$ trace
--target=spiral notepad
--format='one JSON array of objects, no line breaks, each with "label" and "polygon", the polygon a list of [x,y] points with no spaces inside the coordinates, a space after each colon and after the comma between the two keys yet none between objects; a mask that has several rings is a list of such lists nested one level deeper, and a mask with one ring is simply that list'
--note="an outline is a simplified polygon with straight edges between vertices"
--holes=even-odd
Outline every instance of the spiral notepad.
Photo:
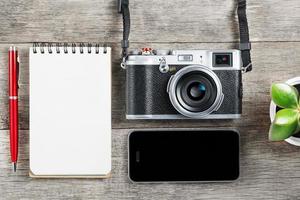
[{"label": "spiral notepad", "polygon": [[111,169],[111,48],[88,44],[86,45],[50,45],[34,45],[30,50],[30,166],[30,174],[34,177],[107,177]]}]

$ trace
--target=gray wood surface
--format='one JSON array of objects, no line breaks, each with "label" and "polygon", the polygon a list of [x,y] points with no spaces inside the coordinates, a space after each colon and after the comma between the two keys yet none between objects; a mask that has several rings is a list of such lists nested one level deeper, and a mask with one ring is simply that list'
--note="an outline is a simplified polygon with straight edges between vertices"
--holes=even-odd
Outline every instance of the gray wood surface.
[{"label": "gray wood surface", "polygon": [[[269,87],[272,82],[281,81],[300,75],[300,0],[283,1],[279,0],[248,0],[248,11],[251,39],[253,43],[252,59],[254,67],[252,72],[244,75],[243,117],[239,120],[171,121],[125,121],[125,104],[124,93],[125,72],[119,67],[120,43],[122,32],[122,19],[115,11],[116,0],[12,0],[8,1],[0,0],[0,147],[0,199],[142,199],[300,199],[300,149],[284,142],[272,143],[268,141],[267,134],[269,126],[268,108],[270,100]],[[74,179],[32,179],[28,177],[29,149],[28,141],[29,117],[29,84],[28,49],[34,41],[45,42],[92,42],[109,43],[113,48],[113,103],[112,108],[113,120],[112,147],[113,165],[112,178],[106,180]],[[127,133],[134,128],[155,128],[153,127],[166,128],[200,128],[215,127],[235,128],[241,132],[241,178],[233,183],[193,184],[131,184],[127,178]],[[174,49],[237,48],[238,32],[234,0],[200,0],[186,1],[180,0],[154,1],[131,0],[132,26],[130,39],[132,49],[147,46],[159,49]],[[7,49],[12,42],[20,48],[21,69],[20,80],[20,148],[19,170],[16,174],[12,174],[9,153],[7,73]]]},{"label": "gray wood surface", "polygon": [[[14,0],[6,1],[2,0],[0,3],[0,13],[1,19],[0,24],[1,30],[0,41],[18,42],[20,43],[38,41],[69,41],[74,42],[86,41],[90,42],[95,41],[104,41],[115,42],[121,39],[121,27],[122,21],[115,8],[118,0]],[[217,0],[213,1],[207,0],[168,0],[164,1],[150,0],[146,1],[142,0],[130,0],[132,23],[132,33],[131,41],[140,42],[228,42],[238,41],[237,22],[235,12],[235,0]],[[286,1],[276,0],[249,0],[248,5],[248,12],[251,36],[252,41],[299,41],[300,15],[300,6],[298,0],[290,0]]]}]

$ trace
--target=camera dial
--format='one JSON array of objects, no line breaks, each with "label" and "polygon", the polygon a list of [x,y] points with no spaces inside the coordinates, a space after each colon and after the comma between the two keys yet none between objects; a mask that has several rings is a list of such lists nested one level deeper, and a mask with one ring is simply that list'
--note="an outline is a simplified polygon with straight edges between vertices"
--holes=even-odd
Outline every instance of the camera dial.
[{"label": "camera dial", "polygon": [[223,100],[222,86],[220,81],[217,75],[213,71],[208,68],[204,66],[198,65],[192,65],[183,68],[170,78],[167,91],[169,95],[170,100],[173,106],[178,112],[187,117],[194,118],[202,118],[208,115],[214,111],[218,110]]},{"label": "camera dial", "polygon": [[153,55],[153,49],[148,47],[144,47],[146,48],[142,48],[142,55]]}]

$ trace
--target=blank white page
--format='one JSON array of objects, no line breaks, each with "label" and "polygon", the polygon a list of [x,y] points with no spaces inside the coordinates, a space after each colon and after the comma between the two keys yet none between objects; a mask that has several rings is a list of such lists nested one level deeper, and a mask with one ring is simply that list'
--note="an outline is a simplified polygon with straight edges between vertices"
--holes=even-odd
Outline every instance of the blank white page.
[{"label": "blank white page", "polygon": [[58,54],[54,47],[51,55],[48,51],[48,47],[45,47],[43,55],[40,48],[36,48],[37,52],[33,53],[33,48],[30,48],[30,167],[31,173],[35,176],[106,176],[111,170],[111,48],[107,47],[107,54],[101,46],[96,54],[96,48],[92,47],[90,54],[87,47],[83,47],[84,53],[81,54],[79,47],[76,47],[76,53],[72,53],[72,48],[68,46],[68,53],[64,53],[63,47]]}]

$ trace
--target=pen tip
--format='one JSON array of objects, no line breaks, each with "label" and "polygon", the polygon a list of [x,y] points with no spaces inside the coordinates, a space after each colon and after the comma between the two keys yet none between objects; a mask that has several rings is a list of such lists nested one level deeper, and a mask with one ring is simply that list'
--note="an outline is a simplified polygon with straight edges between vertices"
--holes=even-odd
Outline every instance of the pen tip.
[{"label": "pen tip", "polygon": [[13,171],[16,172],[17,168],[17,164],[15,162],[11,164],[13,164]]}]

